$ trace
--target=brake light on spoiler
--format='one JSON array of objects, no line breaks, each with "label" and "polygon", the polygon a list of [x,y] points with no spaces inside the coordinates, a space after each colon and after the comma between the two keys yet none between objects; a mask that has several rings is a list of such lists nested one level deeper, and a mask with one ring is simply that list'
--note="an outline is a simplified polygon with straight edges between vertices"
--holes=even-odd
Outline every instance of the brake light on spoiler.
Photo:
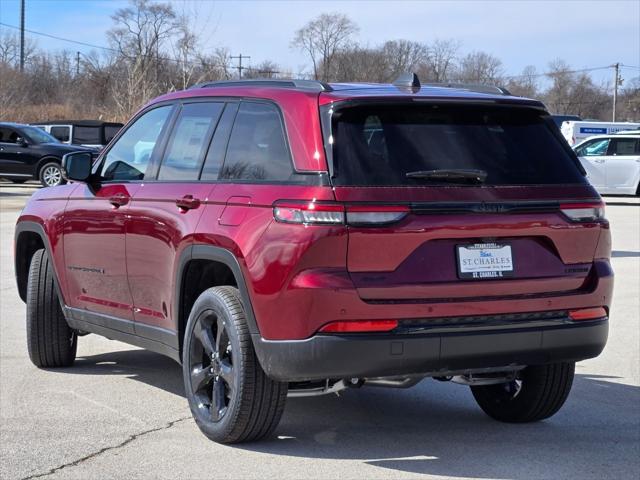
[{"label": "brake light on spoiler", "polygon": [[371,226],[385,225],[397,222],[403,219],[410,211],[408,206],[386,205],[344,205],[339,203],[308,201],[297,202],[279,201],[274,204],[273,211],[275,220],[282,223],[286,223],[310,225],[338,225]]}]

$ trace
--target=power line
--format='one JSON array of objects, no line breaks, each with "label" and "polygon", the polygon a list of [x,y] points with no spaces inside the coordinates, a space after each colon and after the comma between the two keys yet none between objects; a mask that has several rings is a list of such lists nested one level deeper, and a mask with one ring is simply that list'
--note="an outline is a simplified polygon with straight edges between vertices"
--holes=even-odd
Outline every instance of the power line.
[{"label": "power line", "polygon": [[[34,35],[40,36],[78,45],[94,48],[121,55],[125,58],[130,59],[135,59],[136,57],[129,56],[117,49],[70,39],[50,34],[27,29],[24,29],[24,31]],[[145,57],[160,60],[178,63],[179,64],[194,65],[199,66],[205,62],[192,61],[176,59],[165,57],[157,57],[154,55],[138,55],[141,57]],[[20,27],[0,22],[0,25],[11,29],[20,30]]]},{"label": "power line", "polygon": [[613,67],[610,65],[605,66],[597,67],[592,67],[580,69],[570,70],[563,70],[555,72],[546,72],[533,74],[529,75],[525,74],[517,75],[505,76],[504,79],[515,79],[520,78],[539,77],[559,75],[563,74],[584,73],[593,71],[609,69]]},{"label": "power line", "polygon": [[[75,44],[93,48],[101,49],[107,51],[117,53],[119,52],[115,49],[103,46],[92,44],[70,39],[32,30],[24,29],[24,31],[32,34],[62,41]],[[0,22],[0,26],[2,26],[20,31],[20,27]]]},{"label": "power line", "polygon": [[[24,32],[69,43],[97,49],[113,53],[119,54],[128,59],[135,59],[135,57],[125,55],[120,50],[102,45],[98,45],[71,39],[29,29],[24,29]],[[583,73],[614,68],[614,65],[605,65],[607,66],[589,67],[580,69],[566,70],[555,72],[547,72],[531,74],[509,75],[502,77],[507,80],[526,78],[552,77],[556,75],[566,74]],[[180,64],[200,66],[203,62],[176,59],[165,57],[157,57],[154,55],[139,55],[142,57],[150,57],[159,60],[174,62]],[[240,60],[236,68],[241,78],[243,70],[253,68],[242,66],[242,59],[248,59],[251,57],[240,54],[237,56],[232,56],[228,58]],[[620,63],[618,68],[624,68],[640,70],[639,66],[628,65]],[[20,31],[21,27],[0,22],[0,25],[5,27]]]}]

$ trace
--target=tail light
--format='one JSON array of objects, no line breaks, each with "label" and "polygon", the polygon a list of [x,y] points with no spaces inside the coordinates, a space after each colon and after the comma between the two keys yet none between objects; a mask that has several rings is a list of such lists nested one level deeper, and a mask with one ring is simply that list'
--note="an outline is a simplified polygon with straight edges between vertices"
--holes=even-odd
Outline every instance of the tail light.
[{"label": "tail light", "polygon": [[607,316],[606,310],[602,307],[596,307],[592,308],[587,308],[569,311],[569,316],[571,320],[577,321],[586,320],[590,320],[602,318]]},{"label": "tail light", "polygon": [[344,224],[345,213],[343,205],[328,203],[321,203],[311,201],[307,202],[278,202],[274,207],[273,212],[275,220],[279,222],[286,223],[316,225],[329,225]]},{"label": "tail light", "polygon": [[365,321],[337,321],[331,322],[323,326],[319,331],[321,333],[353,333],[376,332],[387,332],[395,329],[398,325],[398,320],[367,320]]},{"label": "tail light", "polygon": [[311,225],[338,225],[371,226],[385,225],[397,222],[404,218],[411,210],[406,206],[384,205],[345,205],[338,203],[312,201],[279,201],[274,204],[273,212],[276,222]]},{"label": "tail light", "polygon": [[561,204],[560,207],[562,213],[572,221],[577,222],[592,222],[604,220],[605,218],[604,204],[601,202],[593,203],[577,203]]}]

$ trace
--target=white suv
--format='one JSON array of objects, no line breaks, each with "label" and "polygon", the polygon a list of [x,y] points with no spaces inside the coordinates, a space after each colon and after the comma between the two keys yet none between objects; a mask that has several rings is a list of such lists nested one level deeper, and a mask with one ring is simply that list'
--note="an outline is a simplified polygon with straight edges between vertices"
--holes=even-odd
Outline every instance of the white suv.
[{"label": "white suv", "polygon": [[600,194],[621,194],[640,195],[640,133],[636,134],[615,135],[600,135],[591,137],[579,144],[572,147],[579,158],[586,171],[589,180]]}]

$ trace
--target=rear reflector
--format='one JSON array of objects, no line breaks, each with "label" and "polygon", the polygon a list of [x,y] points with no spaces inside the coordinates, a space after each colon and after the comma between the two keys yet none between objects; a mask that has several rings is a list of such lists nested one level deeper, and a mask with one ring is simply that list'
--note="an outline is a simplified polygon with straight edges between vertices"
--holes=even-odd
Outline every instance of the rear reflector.
[{"label": "rear reflector", "polygon": [[590,222],[599,221],[604,219],[604,204],[599,202],[597,203],[585,203],[561,204],[560,208],[563,214],[573,221],[578,222]]},{"label": "rear reflector", "polygon": [[596,307],[592,308],[589,308],[569,311],[569,316],[572,320],[576,321],[585,320],[589,320],[602,318],[607,316],[606,310],[602,307]]},{"label": "rear reflector", "polygon": [[398,326],[398,320],[369,320],[365,321],[336,321],[326,324],[318,332],[325,333],[338,333],[387,332],[393,330]]}]

